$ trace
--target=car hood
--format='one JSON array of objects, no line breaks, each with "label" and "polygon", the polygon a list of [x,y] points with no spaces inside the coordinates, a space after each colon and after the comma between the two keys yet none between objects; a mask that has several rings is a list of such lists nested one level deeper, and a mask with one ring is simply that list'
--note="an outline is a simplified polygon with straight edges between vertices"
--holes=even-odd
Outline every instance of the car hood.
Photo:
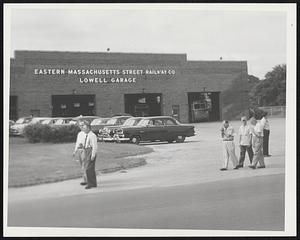
[{"label": "car hood", "polygon": [[29,124],[14,124],[16,125],[12,125],[11,128],[12,129],[13,129],[17,130],[22,129]]}]

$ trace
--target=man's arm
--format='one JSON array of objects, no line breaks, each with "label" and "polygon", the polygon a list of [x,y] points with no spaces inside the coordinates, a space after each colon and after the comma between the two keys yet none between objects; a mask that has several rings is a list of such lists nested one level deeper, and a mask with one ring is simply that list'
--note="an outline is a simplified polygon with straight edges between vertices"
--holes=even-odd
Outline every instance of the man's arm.
[{"label": "man's arm", "polygon": [[94,160],[95,160],[95,159],[97,152],[98,146],[97,142],[97,138],[96,135],[93,134],[90,139],[90,143],[92,147],[92,152],[91,159]]},{"label": "man's arm", "polygon": [[75,153],[77,150],[79,146],[79,145],[80,131],[77,135],[77,137],[74,150],[73,155],[75,155]]}]

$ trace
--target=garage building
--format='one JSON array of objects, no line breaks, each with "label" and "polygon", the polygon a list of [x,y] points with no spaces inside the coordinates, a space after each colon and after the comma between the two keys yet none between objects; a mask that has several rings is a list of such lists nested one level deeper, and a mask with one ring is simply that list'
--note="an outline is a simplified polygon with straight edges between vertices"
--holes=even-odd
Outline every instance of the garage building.
[{"label": "garage building", "polygon": [[246,107],[245,91],[248,75],[246,61],[188,61],[186,54],[121,53],[105,52],[69,52],[47,51],[15,51],[15,56],[10,61],[10,119],[31,115],[42,116],[65,117],[83,115],[94,115],[106,117],[116,114],[128,113],[134,116],[145,116],[168,115],[173,116],[183,122],[218,121],[232,116],[232,112],[236,112],[238,108],[242,109]]}]

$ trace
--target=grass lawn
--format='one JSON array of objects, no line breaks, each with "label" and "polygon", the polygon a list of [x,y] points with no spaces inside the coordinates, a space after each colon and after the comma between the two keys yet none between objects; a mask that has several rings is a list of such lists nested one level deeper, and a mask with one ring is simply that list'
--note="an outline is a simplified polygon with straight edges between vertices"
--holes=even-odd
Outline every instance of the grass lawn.
[{"label": "grass lawn", "polygon": [[[44,143],[30,144],[23,138],[11,137],[9,147],[9,187],[18,187],[60,181],[81,177],[81,170],[78,162],[73,160],[72,155],[75,143],[54,144]],[[153,152],[152,148],[130,144],[124,144],[106,143],[98,142],[98,151],[96,165],[96,170],[105,173],[138,166],[146,164],[145,158],[137,157],[129,157],[143,154]]]}]

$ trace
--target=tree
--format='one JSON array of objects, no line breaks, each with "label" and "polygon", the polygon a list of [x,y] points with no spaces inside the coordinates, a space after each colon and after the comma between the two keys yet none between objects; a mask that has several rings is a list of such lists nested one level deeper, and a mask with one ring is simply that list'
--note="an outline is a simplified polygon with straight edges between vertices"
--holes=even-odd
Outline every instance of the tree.
[{"label": "tree", "polygon": [[286,64],[276,65],[273,70],[267,73],[264,80],[262,80],[255,84],[249,93],[250,100],[254,106],[267,106],[286,105]]}]

